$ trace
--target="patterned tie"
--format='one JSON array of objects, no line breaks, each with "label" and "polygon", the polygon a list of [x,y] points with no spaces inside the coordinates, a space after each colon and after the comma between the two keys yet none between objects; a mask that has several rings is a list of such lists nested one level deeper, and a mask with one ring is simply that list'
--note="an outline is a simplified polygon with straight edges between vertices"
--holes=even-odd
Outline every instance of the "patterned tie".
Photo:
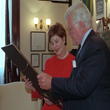
[{"label": "patterned tie", "polygon": [[82,45],[79,45],[76,56],[77,59],[78,57],[80,52],[81,46]]}]

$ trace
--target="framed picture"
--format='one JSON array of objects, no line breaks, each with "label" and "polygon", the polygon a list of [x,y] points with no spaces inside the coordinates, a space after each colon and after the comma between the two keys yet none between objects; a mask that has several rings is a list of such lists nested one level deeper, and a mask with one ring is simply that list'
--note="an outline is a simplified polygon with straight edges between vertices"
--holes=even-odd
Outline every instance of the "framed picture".
[{"label": "framed picture", "polygon": [[103,24],[103,19],[101,18],[102,19],[97,19],[96,22],[96,28],[97,32],[101,33],[101,31],[102,33],[104,29]]},{"label": "framed picture", "polygon": [[31,51],[45,51],[46,49],[46,32],[39,32],[34,31],[30,32],[30,45]]},{"label": "framed picture", "polygon": [[51,45],[48,41],[48,51],[54,51],[51,46]]},{"label": "framed picture", "polygon": [[53,57],[55,54],[56,53],[46,53],[42,54],[42,71],[44,71],[45,65],[46,60],[49,58]]},{"label": "framed picture", "polygon": [[103,14],[104,12],[104,1],[102,0],[96,0],[96,15]]},{"label": "framed picture", "polygon": [[31,63],[33,67],[39,67],[40,63],[40,61],[39,54],[31,54]]}]

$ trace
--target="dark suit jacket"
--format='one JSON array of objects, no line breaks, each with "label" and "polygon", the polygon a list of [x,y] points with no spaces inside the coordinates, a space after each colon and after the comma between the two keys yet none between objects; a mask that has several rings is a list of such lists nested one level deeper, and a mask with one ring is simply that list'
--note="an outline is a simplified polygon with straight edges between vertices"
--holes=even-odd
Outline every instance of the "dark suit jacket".
[{"label": "dark suit jacket", "polygon": [[110,110],[110,54],[109,50],[107,46],[101,37],[94,33],[93,29],[88,36],[80,52],[79,56],[80,57],[75,59],[76,61],[76,65],[77,67],[72,69],[71,75],[70,78],[52,78],[52,85],[51,83],[52,89],[52,94],[55,99],[59,99],[62,98],[63,100],[63,110]]}]

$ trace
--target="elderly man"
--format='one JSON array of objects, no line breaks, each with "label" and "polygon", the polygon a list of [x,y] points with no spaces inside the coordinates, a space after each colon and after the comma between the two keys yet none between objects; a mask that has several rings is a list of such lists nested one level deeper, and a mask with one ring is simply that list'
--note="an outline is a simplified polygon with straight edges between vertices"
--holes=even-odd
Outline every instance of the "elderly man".
[{"label": "elderly man", "polygon": [[71,37],[73,45],[76,45],[80,47],[78,50],[75,60],[73,62],[73,67],[70,78],[60,78],[52,77],[45,73],[37,76],[39,84],[41,88],[46,90],[51,89],[53,98],[58,99],[63,99],[63,110],[110,110],[110,53],[108,48],[103,39],[94,32],[92,28],[92,20],[91,15],[86,6],[81,2],[77,2],[70,7],[69,8],[65,14],[65,19],[67,23],[68,29],[68,35]]}]

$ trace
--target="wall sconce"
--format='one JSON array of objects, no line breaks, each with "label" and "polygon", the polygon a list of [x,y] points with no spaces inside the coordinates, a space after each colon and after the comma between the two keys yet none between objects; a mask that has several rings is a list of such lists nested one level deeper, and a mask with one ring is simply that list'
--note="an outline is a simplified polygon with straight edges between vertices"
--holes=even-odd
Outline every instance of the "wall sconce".
[{"label": "wall sconce", "polygon": [[36,30],[40,29],[38,28],[43,29],[43,26],[45,30],[48,30],[51,22],[51,19],[46,19],[46,23],[47,27],[46,29],[45,23],[41,20],[39,22],[38,18],[34,18],[34,22]]}]

